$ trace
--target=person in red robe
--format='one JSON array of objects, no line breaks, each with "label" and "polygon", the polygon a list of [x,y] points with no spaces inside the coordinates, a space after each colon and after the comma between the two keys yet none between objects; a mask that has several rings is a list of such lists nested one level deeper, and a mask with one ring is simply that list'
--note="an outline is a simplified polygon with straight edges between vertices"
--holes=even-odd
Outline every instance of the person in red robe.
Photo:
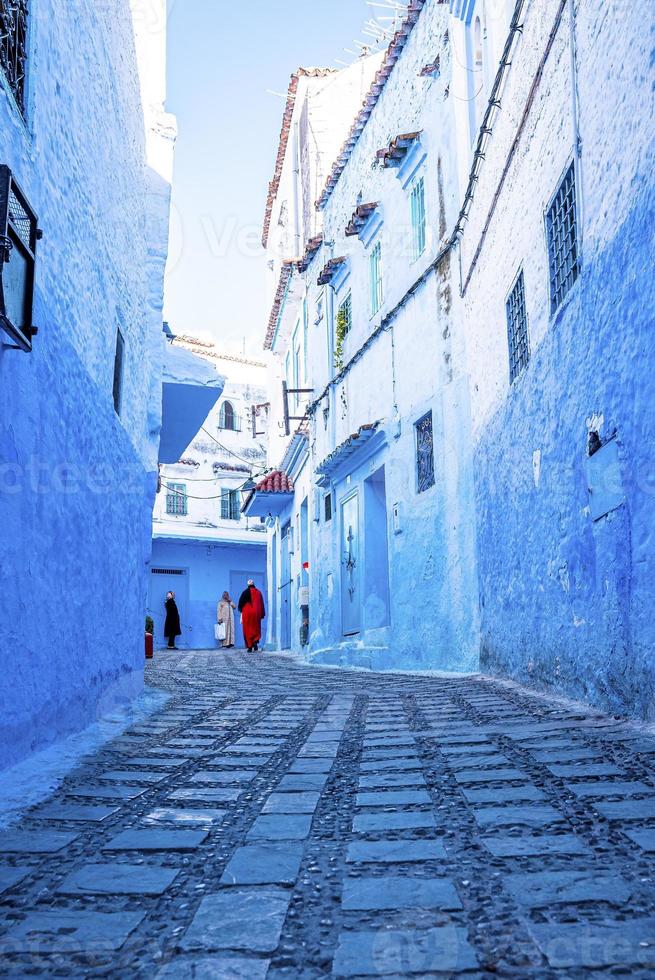
[{"label": "person in red robe", "polygon": [[244,638],[248,652],[253,652],[259,649],[258,645],[261,640],[261,623],[266,614],[262,593],[256,588],[253,580],[249,580],[247,587],[241,595],[238,605],[241,616]]}]

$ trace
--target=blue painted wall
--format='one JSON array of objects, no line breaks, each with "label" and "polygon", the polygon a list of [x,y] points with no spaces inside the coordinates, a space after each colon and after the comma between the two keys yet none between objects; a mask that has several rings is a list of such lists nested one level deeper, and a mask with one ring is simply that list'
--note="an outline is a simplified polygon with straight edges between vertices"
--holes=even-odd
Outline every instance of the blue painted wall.
[{"label": "blue painted wall", "polygon": [[[152,504],[156,485],[156,454],[160,408],[151,397],[158,385],[161,320],[156,335],[153,326],[155,288],[149,277],[149,252],[144,230],[150,183],[145,164],[145,135],[129,1],[76,7],[74,19],[66,0],[42,0],[32,5],[28,119],[24,122],[0,78],[0,162],[8,164],[37,212],[45,237],[39,245],[34,320],[39,329],[32,354],[0,349],[0,768],[69,733],[80,729],[117,703],[136,695],[143,685],[143,635]],[[116,330],[119,325],[126,341],[122,417],[115,414],[112,393]]]},{"label": "blue painted wall", "polygon": [[[655,720],[655,464],[652,453],[655,442],[655,332],[654,328],[655,286],[652,272],[655,191],[648,186],[638,194],[613,240],[587,259],[579,283],[538,348],[524,376],[484,430],[475,452],[482,618],[482,668],[590,701],[608,711]],[[626,504],[595,522],[590,518],[586,470],[587,419],[596,413],[604,418],[599,434],[605,442],[616,432]],[[532,456],[536,446],[541,448],[541,474],[538,488],[533,478]]]},{"label": "blue painted wall", "polygon": [[[228,590],[236,604],[251,577],[266,598],[266,541],[258,545],[235,545],[209,544],[205,542],[178,542],[155,539],[153,543],[151,569],[182,571],[183,575],[150,574],[148,607],[155,622],[155,645],[160,647],[166,645],[163,633],[165,613],[163,606],[166,593],[170,588],[175,592],[181,616],[182,635],[176,645],[186,649],[213,649],[219,646],[215,639],[216,606],[224,590]],[[237,629],[237,645],[243,645],[238,609],[235,613],[235,625]]]}]

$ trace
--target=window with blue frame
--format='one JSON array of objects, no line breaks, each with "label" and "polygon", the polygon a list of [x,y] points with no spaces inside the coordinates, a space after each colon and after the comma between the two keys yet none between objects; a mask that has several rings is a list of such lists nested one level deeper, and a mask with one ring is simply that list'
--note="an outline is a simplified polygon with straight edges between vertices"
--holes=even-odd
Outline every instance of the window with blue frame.
[{"label": "window with blue frame", "polygon": [[578,277],[579,267],[577,224],[575,170],[574,163],[571,163],[555,194],[546,215],[546,225],[549,259],[550,291],[551,314],[556,311]]},{"label": "window with blue frame", "polygon": [[425,186],[424,177],[421,176],[414,184],[411,191],[410,199],[413,253],[413,258],[416,259],[424,252],[426,245],[426,223],[425,200]]},{"label": "window with blue frame", "polygon": [[235,521],[239,521],[241,516],[240,509],[239,489],[235,490],[227,488],[221,488],[221,519]]},{"label": "window with blue frame", "polygon": [[419,493],[424,492],[431,488],[435,483],[433,432],[432,412],[430,411],[415,423],[416,441],[416,457],[417,489]]},{"label": "window with blue frame", "polygon": [[383,298],[382,265],[382,256],[381,243],[378,239],[369,256],[370,274],[370,300],[371,316],[375,315],[382,306]]},{"label": "window with blue frame", "polygon": [[182,516],[187,516],[188,511],[187,502],[187,489],[186,484],[176,483],[167,484],[166,511],[167,515]]},{"label": "window with blue frame", "polygon": [[307,300],[303,300],[303,381],[306,385],[309,377],[308,349],[309,345],[309,338],[308,333],[309,321]]}]

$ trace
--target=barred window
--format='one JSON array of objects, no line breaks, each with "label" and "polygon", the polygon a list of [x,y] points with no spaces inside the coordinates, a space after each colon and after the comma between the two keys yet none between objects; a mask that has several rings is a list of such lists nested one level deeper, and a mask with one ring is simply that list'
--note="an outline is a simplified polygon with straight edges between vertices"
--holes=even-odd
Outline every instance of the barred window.
[{"label": "barred window", "polygon": [[381,244],[378,240],[370,255],[370,282],[371,304],[371,315],[376,314],[382,305],[383,299],[382,271]]},{"label": "barred window", "polygon": [[241,516],[240,507],[240,497],[239,490],[233,490],[226,488],[222,488],[221,493],[221,519],[226,520],[239,521]]},{"label": "barred window", "polygon": [[344,337],[348,335],[352,327],[352,295],[350,291],[340,304],[337,313],[337,329],[338,335]]},{"label": "barred window", "polygon": [[549,258],[551,314],[555,312],[577,279],[579,273],[577,229],[575,170],[573,162],[562,181],[546,214],[546,223]]},{"label": "barred window", "polygon": [[413,186],[410,199],[413,248],[413,256],[415,260],[422,254],[425,249],[426,243],[426,223],[425,200],[425,188],[424,179],[422,176]]},{"label": "barred window", "polygon": [[28,0],[0,0],[0,66],[21,112],[25,114],[26,102],[27,41],[28,19]]},{"label": "barred window", "polygon": [[332,492],[324,495],[324,519],[326,523],[331,521],[333,511],[333,507]]},{"label": "barred window", "polygon": [[528,364],[530,356],[527,315],[526,309],[524,275],[521,269],[507,300],[506,306],[510,376],[510,385],[518,377]]},{"label": "barred window", "polygon": [[433,430],[432,411],[427,413],[415,424],[416,438],[417,489],[419,493],[423,492],[431,488],[435,483],[433,437]]},{"label": "barred window", "polygon": [[168,515],[187,516],[187,489],[185,484],[177,483],[171,483],[166,485],[168,490],[166,501],[166,511]]}]

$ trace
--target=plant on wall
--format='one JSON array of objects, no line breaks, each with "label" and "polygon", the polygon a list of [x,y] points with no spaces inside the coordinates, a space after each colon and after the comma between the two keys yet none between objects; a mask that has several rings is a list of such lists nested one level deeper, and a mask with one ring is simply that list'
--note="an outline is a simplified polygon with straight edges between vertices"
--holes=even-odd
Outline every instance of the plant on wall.
[{"label": "plant on wall", "polygon": [[347,309],[343,305],[337,310],[335,329],[334,367],[337,372],[341,371],[344,365],[343,355],[345,338],[349,330],[350,322]]}]

